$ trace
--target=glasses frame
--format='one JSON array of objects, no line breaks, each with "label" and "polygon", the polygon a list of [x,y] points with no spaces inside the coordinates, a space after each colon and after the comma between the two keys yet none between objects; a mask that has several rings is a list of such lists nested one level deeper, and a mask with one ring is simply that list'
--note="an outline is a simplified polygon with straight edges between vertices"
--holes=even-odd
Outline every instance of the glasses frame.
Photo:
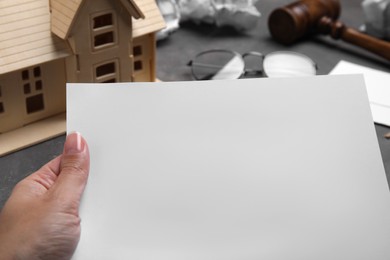
[{"label": "glasses frame", "polygon": [[[200,52],[191,60],[187,64],[187,66],[191,66],[192,77],[196,80],[208,80],[211,78],[199,78],[194,71],[193,65],[195,60],[200,56],[204,55],[208,53],[219,52],[224,52],[233,55],[238,58],[243,62],[244,66],[243,70],[239,77],[233,79],[238,79],[244,76],[249,75],[258,75],[264,77],[268,77],[264,69],[263,64],[265,59],[268,55],[275,54],[291,54],[299,56],[304,58],[308,60],[312,65],[316,72],[318,71],[318,67],[316,63],[309,57],[301,53],[292,51],[275,51],[265,54],[258,52],[254,51],[248,52],[241,54],[235,51],[226,49],[213,49]],[[261,57],[261,70],[252,69],[248,69],[246,66],[245,58],[249,56]],[[214,68],[219,68],[220,66],[209,64],[201,64],[205,67]]]}]

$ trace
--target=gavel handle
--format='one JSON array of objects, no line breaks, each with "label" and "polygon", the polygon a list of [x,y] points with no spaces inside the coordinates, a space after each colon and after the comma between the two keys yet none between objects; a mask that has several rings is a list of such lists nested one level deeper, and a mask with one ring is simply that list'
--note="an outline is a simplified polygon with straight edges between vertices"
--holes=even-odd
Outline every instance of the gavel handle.
[{"label": "gavel handle", "polygon": [[384,41],[371,36],[367,35],[356,30],[348,27],[339,21],[334,21],[328,17],[324,17],[319,20],[318,27],[319,32],[325,34],[329,34],[332,38],[337,39],[341,39],[347,42],[355,45],[365,49],[386,59],[390,62],[390,42]]}]

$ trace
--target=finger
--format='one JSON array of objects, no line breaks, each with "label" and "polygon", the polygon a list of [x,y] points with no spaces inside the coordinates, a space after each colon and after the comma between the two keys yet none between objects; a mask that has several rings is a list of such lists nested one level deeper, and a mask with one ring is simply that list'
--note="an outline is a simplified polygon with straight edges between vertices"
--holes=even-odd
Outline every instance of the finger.
[{"label": "finger", "polygon": [[23,194],[27,196],[37,195],[38,196],[46,192],[55,182],[59,173],[60,166],[61,156],[59,156],[54,159],[45,165],[40,169],[25,178],[18,183],[13,190],[13,192],[19,193]]},{"label": "finger", "polygon": [[52,173],[53,174],[58,175],[60,171],[60,168],[61,156],[58,156],[43,166],[39,171],[43,171]]},{"label": "finger", "polygon": [[21,182],[33,183],[40,184],[44,189],[48,190],[55,182],[60,171],[60,167],[61,157],[60,155],[42,167],[37,171],[25,178],[26,179]]},{"label": "finger", "polygon": [[54,159],[45,165],[39,170],[33,173],[22,180],[15,186],[13,190],[11,195],[7,201],[7,208],[12,208],[12,211],[16,214],[24,214],[21,212],[24,212],[28,206],[33,206],[37,199],[46,193],[55,182],[57,178],[59,172],[60,166],[61,156],[59,156]]},{"label": "finger", "polygon": [[64,145],[64,151],[61,159],[60,168],[60,172],[56,181],[53,187],[53,192],[64,200],[74,203],[75,202],[79,202],[87,181],[89,172],[89,166],[90,162],[88,146],[84,138],[78,133],[73,133],[68,135]]}]

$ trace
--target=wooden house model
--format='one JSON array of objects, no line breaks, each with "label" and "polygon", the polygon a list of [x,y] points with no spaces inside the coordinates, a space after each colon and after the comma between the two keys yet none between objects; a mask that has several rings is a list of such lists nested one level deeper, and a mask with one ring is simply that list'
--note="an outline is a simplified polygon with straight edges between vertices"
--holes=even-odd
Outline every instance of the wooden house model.
[{"label": "wooden house model", "polygon": [[[10,150],[42,140],[64,131],[64,113],[66,109],[66,82],[94,82],[98,83],[117,82],[154,81],[156,77],[155,70],[155,33],[165,26],[164,20],[161,15],[155,0],[0,0],[0,155]],[[46,130],[35,127],[46,120]]]}]

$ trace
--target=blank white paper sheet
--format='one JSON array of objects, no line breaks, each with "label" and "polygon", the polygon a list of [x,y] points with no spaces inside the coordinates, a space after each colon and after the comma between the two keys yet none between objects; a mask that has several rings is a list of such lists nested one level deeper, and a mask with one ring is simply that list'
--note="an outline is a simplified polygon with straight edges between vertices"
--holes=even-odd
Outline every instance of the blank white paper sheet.
[{"label": "blank white paper sheet", "polygon": [[67,130],[81,132],[89,143],[91,158],[90,178],[81,205],[82,230],[80,242],[73,259],[78,260],[272,260],[347,260],[390,260],[390,195],[362,75],[338,75],[300,78],[252,79],[221,81],[99,84],[67,84]]},{"label": "blank white paper sheet", "polygon": [[347,61],[341,60],[336,65],[333,69],[329,74],[363,74],[365,79],[368,96],[369,101],[374,122],[388,126],[390,126],[390,73],[383,71],[378,70],[360,65],[352,63]]}]

